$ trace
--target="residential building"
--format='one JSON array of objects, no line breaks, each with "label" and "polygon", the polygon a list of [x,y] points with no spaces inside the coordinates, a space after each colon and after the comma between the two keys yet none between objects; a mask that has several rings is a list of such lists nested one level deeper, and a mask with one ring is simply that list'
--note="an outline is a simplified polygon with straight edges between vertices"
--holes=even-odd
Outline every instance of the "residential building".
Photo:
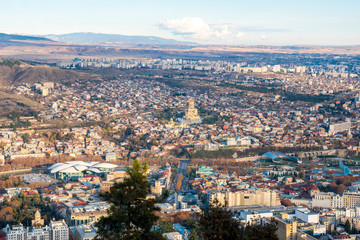
[{"label": "residential building", "polygon": [[51,240],[69,240],[69,229],[67,225],[64,220],[60,220],[62,221],[51,221],[49,226],[50,228],[50,230]]},{"label": "residential building", "polygon": [[80,225],[75,227],[75,240],[91,240],[95,238],[97,234],[96,231],[96,230],[92,225],[88,225],[84,224],[85,225]]},{"label": "residential building", "polygon": [[13,226],[7,225],[5,229],[6,233],[6,239],[9,240],[26,240],[27,238],[27,229],[23,227],[24,226],[20,223],[19,225],[11,225]]},{"label": "residential building", "polygon": [[183,240],[183,239],[182,235],[178,232],[171,232],[169,233],[164,233],[163,236],[167,238],[169,240]]},{"label": "residential building", "polygon": [[208,193],[208,203],[214,203],[216,199],[220,204],[229,207],[252,205],[276,206],[280,205],[279,195],[277,191],[264,189],[259,189],[255,190],[250,190],[228,191],[213,191]]}]

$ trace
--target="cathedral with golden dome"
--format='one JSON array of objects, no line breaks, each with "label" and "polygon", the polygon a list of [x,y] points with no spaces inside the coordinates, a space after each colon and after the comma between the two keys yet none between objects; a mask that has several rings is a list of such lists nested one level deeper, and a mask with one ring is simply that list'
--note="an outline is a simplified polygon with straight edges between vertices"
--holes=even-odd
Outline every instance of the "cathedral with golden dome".
[{"label": "cathedral with golden dome", "polygon": [[195,107],[195,103],[193,99],[191,97],[188,102],[188,107],[186,113],[184,117],[181,121],[182,124],[200,124],[202,121],[198,113],[198,111]]}]

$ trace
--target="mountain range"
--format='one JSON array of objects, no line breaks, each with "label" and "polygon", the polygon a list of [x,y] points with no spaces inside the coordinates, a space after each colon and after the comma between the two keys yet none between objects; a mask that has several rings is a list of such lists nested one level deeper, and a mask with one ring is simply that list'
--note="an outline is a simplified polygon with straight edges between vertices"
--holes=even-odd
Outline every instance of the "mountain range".
[{"label": "mountain range", "polygon": [[34,36],[21,35],[11,34],[0,33],[0,40],[1,42],[14,41],[53,41],[44,37]]},{"label": "mountain range", "polygon": [[61,42],[84,43],[116,43],[139,44],[179,44],[184,45],[195,44],[197,43],[192,42],[178,41],[173,39],[169,39],[152,36],[133,36],[117,34],[105,34],[101,33],[81,32],[76,33],[62,34],[57,35],[53,34],[48,35],[44,35],[38,36],[57,41]]}]

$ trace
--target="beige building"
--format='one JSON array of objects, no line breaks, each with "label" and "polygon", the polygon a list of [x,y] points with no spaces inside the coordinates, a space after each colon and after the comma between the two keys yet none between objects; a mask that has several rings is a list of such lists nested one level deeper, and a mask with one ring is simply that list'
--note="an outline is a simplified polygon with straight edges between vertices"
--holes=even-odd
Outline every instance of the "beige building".
[{"label": "beige building", "polygon": [[288,214],[282,214],[281,217],[276,217],[275,220],[277,223],[277,229],[276,233],[279,240],[296,240],[297,232],[297,222],[292,220],[289,220],[288,218]]},{"label": "beige building", "polygon": [[154,186],[151,187],[151,193],[157,196],[158,197],[160,197],[162,193],[161,181],[157,180],[156,182],[155,180]]},{"label": "beige building", "polygon": [[107,203],[103,202],[99,202],[99,203],[90,204],[82,207],[81,206],[77,207],[71,207],[66,210],[66,215],[65,219],[66,223],[70,226],[77,226],[82,224],[86,224],[99,221],[102,216],[106,217],[108,214],[107,209],[111,206]]},{"label": "beige building", "polygon": [[272,190],[264,189],[259,189],[255,190],[248,190],[234,191],[236,192],[230,191],[221,191],[212,192],[208,193],[208,199],[209,203],[214,203],[216,200],[221,205],[228,207],[254,205],[273,206],[277,206],[281,205],[279,197],[278,192]]},{"label": "beige building", "polygon": [[343,199],[345,208],[347,209],[351,208],[360,207],[360,192],[355,192],[345,191],[343,194]]}]

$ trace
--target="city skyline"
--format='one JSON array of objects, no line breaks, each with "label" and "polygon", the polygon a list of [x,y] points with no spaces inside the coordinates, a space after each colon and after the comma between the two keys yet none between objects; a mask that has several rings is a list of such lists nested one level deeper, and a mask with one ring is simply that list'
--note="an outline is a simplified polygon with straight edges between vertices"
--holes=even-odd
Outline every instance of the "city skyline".
[{"label": "city skyline", "polygon": [[60,3],[46,0],[35,0],[31,1],[18,0],[4,3],[1,9],[0,24],[0,32],[37,35],[56,34],[62,34],[76,32],[87,32],[150,36],[154,36],[184,41],[190,41],[205,44],[256,45],[360,45],[360,31],[356,30],[360,22],[356,12],[360,5],[357,1],[347,1],[347,4],[334,1],[318,1],[314,3],[309,1],[293,2],[279,0],[270,2],[261,0],[252,2],[244,1],[228,1],[224,2],[206,1],[158,1],[154,2],[144,1],[131,2],[107,0],[101,3],[94,1],[79,1],[73,2],[66,0]]}]

